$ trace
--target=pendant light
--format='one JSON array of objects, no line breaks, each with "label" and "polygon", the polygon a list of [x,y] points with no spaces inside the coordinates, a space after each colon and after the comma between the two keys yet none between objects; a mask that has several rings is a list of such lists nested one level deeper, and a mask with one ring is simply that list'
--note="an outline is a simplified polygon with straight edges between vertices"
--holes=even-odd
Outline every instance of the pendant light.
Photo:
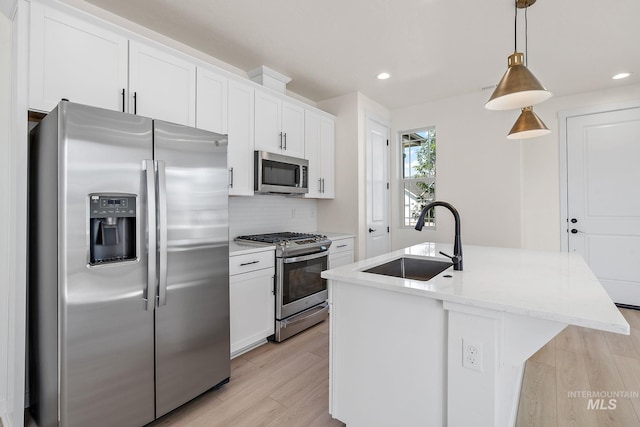
[{"label": "pendant light", "polygon": [[[485,105],[486,108],[492,110],[504,110],[522,108],[534,105],[550,98],[553,94],[546,89],[526,66],[525,61],[525,55],[517,50],[517,10],[525,8],[525,22],[526,20],[526,8],[534,4],[536,0],[515,0],[515,42],[514,53],[508,57],[508,68],[489,100]],[[525,38],[527,34],[527,29],[525,26]]]},{"label": "pendant light", "polygon": [[533,110],[533,106],[529,106],[522,108],[521,113],[512,128],[507,137],[509,139],[526,139],[545,135],[551,132]]}]

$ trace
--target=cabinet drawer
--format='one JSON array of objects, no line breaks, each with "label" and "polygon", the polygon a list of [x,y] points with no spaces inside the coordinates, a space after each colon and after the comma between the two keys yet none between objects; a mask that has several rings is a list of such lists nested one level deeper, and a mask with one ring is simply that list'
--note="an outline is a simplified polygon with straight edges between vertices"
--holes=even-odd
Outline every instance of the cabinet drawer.
[{"label": "cabinet drawer", "polygon": [[335,253],[347,251],[354,251],[354,238],[347,238],[345,239],[337,239],[332,241],[332,245],[330,247],[330,253]]},{"label": "cabinet drawer", "polygon": [[239,274],[266,268],[270,268],[275,266],[275,256],[273,251],[266,251],[249,254],[238,255],[230,257],[229,266],[229,271],[230,275]]}]

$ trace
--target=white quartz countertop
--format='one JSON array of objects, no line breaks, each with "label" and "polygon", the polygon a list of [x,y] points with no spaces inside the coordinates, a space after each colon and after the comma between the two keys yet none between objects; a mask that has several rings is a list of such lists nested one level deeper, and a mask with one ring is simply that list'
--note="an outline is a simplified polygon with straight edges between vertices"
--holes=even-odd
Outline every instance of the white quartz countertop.
[{"label": "white quartz countertop", "polygon": [[249,254],[267,251],[275,251],[275,245],[271,245],[263,246],[247,244],[237,242],[233,240],[229,242],[229,255],[232,256],[244,255]]},{"label": "white quartz countertop", "polygon": [[549,320],[617,333],[630,334],[629,326],[600,283],[579,254],[564,252],[553,252],[463,245],[463,271],[454,271],[452,266],[428,281],[413,280],[362,272],[367,269],[403,256],[436,258],[447,261],[438,251],[452,254],[452,244],[424,243],[323,272],[323,278],[405,293],[478,307]]},{"label": "white quartz countertop", "polygon": [[335,240],[349,238],[355,238],[354,234],[343,233],[337,232],[325,232],[319,231],[318,234],[320,234],[324,235],[331,240]]}]

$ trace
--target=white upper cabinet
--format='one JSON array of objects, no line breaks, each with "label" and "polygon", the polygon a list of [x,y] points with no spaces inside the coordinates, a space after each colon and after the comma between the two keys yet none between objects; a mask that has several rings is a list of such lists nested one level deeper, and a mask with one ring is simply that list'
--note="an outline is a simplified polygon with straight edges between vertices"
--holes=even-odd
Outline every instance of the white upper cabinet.
[{"label": "white upper cabinet", "polygon": [[284,154],[297,157],[304,158],[304,108],[286,101],[282,101],[282,130],[284,134]]},{"label": "white upper cabinet", "polygon": [[310,198],[334,198],[334,147],[335,131],[334,120],[328,118],[310,110],[305,110],[305,149],[306,157],[309,161],[309,192],[304,196]]},{"label": "white upper cabinet", "polygon": [[230,178],[229,195],[254,195],[254,149],[310,160],[308,197],[334,198],[334,122],[330,116],[276,92],[258,86],[174,50],[143,38],[136,34],[68,6],[55,3],[45,5],[33,0],[30,7],[29,108],[48,113],[64,98],[73,102],[150,117],[229,135],[228,161]]},{"label": "white upper cabinet", "polygon": [[63,97],[73,102],[114,110],[123,111],[195,127],[196,95],[196,69],[195,64],[171,54],[169,50],[160,49],[147,44],[131,41],[120,32],[110,29],[107,25],[76,11],[63,12],[36,2],[31,2],[29,108],[46,112],[51,111]]},{"label": "white upper cabinet", "polygon": [[254,98],[255,90],[252,86],[230,78],[228,85],[228,164],[230,171],[230,182],[229,195],[254,195],[253,165],[254,159],[253,153],[254,149]]},{"label": "white upper cabinet", "polygon": [[322,184],[322,198],[335,198],[335,184],[334,180],[335,172],[335,120],[325,117],[321,117],[321,126],[320,165]]},{"label": "white upper cabinet", "polygon": [[166,51],[141,43],[130,41],[130,51],[129,112],[157,119],[190,126],[196,126],[195,112],[196,108],[196,68],[195,64],[177,57]]},{"label": "white upper cabinet", "polygon": [[228,78],[211,70],[198,66],[197,71],[196,118],[196,127],[202,129],[223,134],[227,134],[227,108],[228,86]]},{"label": "white upper cabinet", "polygon": [[128,85],[128,62],[126,38],[80,18],[65,14],[36,2],[31,2],[29,108],[45,112],[51,111],[62,98],[75,102],[113,110],[125,111],[125,90]]},{"label": "white upper cabinet", "polygon": [[255,149],[302,158],[304,157],[304,109],[295,104],[283,100],[279,97],[260,91],[256,91],[255,98]]}]

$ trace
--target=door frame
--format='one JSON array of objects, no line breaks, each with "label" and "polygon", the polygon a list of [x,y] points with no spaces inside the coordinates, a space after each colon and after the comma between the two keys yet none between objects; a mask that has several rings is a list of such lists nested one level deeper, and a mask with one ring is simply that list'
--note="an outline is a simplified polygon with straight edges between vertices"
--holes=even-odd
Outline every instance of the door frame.
[{"label": "door frame", "polygon": [[[365,129],[365,163],[364,180],[365,186],[364,203],[364,225],[361,230],[364,236],[364,257],[363,259],[368,257],[369,244],[368,237],[369,239],[367,216],[368,203],[367,196],[368,192],[366,187],[369,184],[366,179],[367,175],[366,167],[367,167],[366,157],[368,153],[366,151],[369,145],[369,122],[374,122],[386,128],[386,136],[388,143],[387,145],[388,149],[385,167],[385,172],[390,188],[390,160],[391,156],[390,147],[391,147],[390,138],[391,127],[389,121],[366,110],[365,115],[364,131]],[[386,216],[389,228],[387,246],[387,251],[391,251],[391,227],[390,223],[391,219],[391,195],[390,197],[391,189],[389,188],[386,195]]]},{"label": "door frame", "polygon": [[559,130],[559,155],[560,177],[560,211],[561,251],[565,252],[569,251],[568,227],[567,223],[568,219],[568,150],[567,123],[568,119],[575,117],[617,111],[636,108],[640,108],[640,99],[636,100],[587,107],[562,111],[558,112]]}]

